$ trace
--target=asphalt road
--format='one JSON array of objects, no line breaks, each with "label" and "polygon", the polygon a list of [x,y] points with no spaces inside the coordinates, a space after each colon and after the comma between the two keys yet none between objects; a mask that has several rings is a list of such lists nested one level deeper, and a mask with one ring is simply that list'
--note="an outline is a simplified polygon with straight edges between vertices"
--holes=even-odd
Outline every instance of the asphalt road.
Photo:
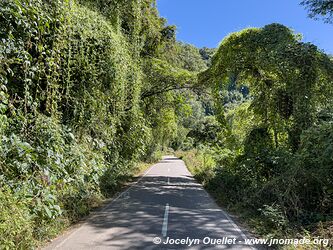
[{"label": "asphalt road", "polygon": [[245,245],[246,235],[214,201],[207,193],[200,184],[195,181],[183,162],[172,156],[166,156],[162,161],[148,169],[142,178],[101,210],[95,213],[81,225],[56,239],[44,249],[120,249],[196,249],[255,249],[257,248]]}]

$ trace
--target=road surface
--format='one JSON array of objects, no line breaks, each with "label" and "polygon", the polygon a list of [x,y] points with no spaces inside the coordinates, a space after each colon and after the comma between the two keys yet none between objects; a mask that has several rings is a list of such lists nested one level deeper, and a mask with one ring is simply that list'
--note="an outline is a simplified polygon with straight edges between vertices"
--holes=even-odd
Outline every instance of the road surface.
[{"label": "road surface", "polygon": [[70,231],[56,239],[44,249],[55,249],[107,249],[111,250],[134,249],[241,249],[255,249],[255,247],[245,245],[246,235],[214,201],[207,193],[200,184],[195,181],[182,160],[171,156],[166,156],[157,164],[148,169],[142,178],[101,210],[95,213],[79,227]]}]

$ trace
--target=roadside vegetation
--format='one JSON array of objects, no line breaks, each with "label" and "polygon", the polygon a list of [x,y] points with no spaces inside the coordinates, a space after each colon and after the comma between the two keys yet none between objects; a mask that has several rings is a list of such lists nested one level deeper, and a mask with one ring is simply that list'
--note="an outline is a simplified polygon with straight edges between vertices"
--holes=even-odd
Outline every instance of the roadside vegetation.
[{"label": "roadside vegetation", "polygon": [[154,1],[89,1],[63,1],[25,0],[19,1],[6,0],[0,2],[0,137],[0,249],[28,249],[58,234],[61,230],[89,213],[90,209],[100,204],[103,199],[111,196],[136,173],[139,162],[153,162],[161,157],[161,152],[182,132],[177,130],[177,115],[188,112],[185,99],[192,94],[183,93],[182,89],[194,84],[196,72],[207,68],[206,61],[202,59],[198,49],[190,45],[178,43],[175,38],[175,27],[166,25],[166,20],[159,17]]},{"label": "roadside vegetation", "polygon": [[[196,178],[205,185],[219,203],[241,216],[251,229],[260,235],[277,238],[286,237],[301,237],[306,236],[332,239],[333,183],[333,118],[332,114],[333,66],[332,58],[311,44],[301,42],[300,36],[281,24],[273,24],[260,28],[250,28],[230,35],[224,39],[213,58],[211,67],[199,75],[199,81],[212,86],[215,103],[215,117],[220,126],[215,127],[213,120],[200,131],[195,130],[188,134],[199,145],[191,151],[177,152],[178,156],[183,158]],[[244,92],[245,87],[250,90]]]},{"label": "roadside vegetation", "polygon": [[[185,161],[196,178],[205,185],[221,204],[242,217],[252,229],[262,236],[304,236],[333,238],[333,183],[333,62],[331,57],[312,44],[302,42],[301,35],[280,24],[272,24],[259,28],[250,28],[231,34],[223,40],[219,48],[199,48],[176,41],[176,27],[168,25],[166,20],[160,17],[154,0],[96,0],[2,0],[0,6],[0,249],[31,249],[59,234],[62,230],[86,215],[106,198],[111,197],[137,173],[160,158],[164,150],[175,150]],[[320,1],[303,1],[310,11],[310,16],[324,15],[325,21],[330,22],[332,9],[329,5],[320,10]]]}]

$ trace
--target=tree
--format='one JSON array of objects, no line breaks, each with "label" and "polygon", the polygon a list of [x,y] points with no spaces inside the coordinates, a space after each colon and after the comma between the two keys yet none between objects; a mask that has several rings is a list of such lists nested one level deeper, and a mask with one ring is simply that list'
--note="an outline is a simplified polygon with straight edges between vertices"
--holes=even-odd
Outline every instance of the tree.
[{"label": "tree", "polygon": [[323,53],[312,44],[300,42],[300,36],[281,24],[272,24],[261,28],[252,28],[243,30],[237,33],[233,33],[224,40],[212,60],[212,66],[200,75],[200,81],[211,83],[215,88],[215,95],[219,105],[221,105],[222,92],[223,86],[230,83],[230,78],[236,78],[238,83],[248,82],[250,87],[253,98],[251,107],[257,115],[261,117],[261,126],[268,127],[274,131],[276,141],[280,125],[285,122],[283,131],[287,130],[292,148],[298,148],[300,137],[302,130],[310,127],[314,121],[316,105],[320,102],[319,96],[325,94],[322,88],[332,81],[332,76],[330,72],[332,68],[332,64],[328,56]]},{"label": "tree", "polygon": [[333,1],[331,0],[304,0],[300,3],[304,6],[305,6],[309,13],[309,17],[312,18],[318,19],[318,16],[322,16],[322,17],[326,23],[332,23],[333,21]]}]

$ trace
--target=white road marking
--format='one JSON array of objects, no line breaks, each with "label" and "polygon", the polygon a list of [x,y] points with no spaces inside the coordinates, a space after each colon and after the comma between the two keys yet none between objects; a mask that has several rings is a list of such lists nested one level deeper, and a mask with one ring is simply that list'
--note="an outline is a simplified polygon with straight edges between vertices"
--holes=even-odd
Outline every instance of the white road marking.
[{"label": "white road marking", "polygon": [[170,178],[168,176],[168,185],[170,185]]},{"label": "white road marking", "polygon": [[[229,222],[234,228],[236,232],[238,232],[243,239],[244,241],[248,240],[247,236],[244,233],[237,225],[224,210],[221,207],[220,211],[221,209],[222,214],[226,217]],[[254,246],[249,246],[250,248],[254,250],[255,248],[252,247]]]},{"label": "white road marking", "polygon": [[[106,206],[101,210],[104,211],[110,207],[115,202],[120,199],[125,197],[129,194],[128,191],[130,191],[133,187],[137,186],[141,179],[149,173],[155,166],[156,165],[152,165],[141,177],[141,178],[131,185],[131,186],[121,193]],[[80,231],[86,226],[90,224],[86,220],[79,228],[71,230],[70,229],[68,236],[57,245],[54,249],[58,249],[62,246],[71,238],[72,238]],[[168,202],[165,207],[164,220],[163,219],[162,233],[163,237],[167,237],[168,222],[169,210],[170,208]],[[244,240],[248,238],[247,237],[244,233],[237,225],[228,215],[226,212],[221,209],[218,209],[218,211],[222,211],[222,214],[226,217],[230,224],[234,227],[235,231],[239,233]],[[250,246],[248,246],[252,249],[256,249],[254,247]],[[170,168],[168,168],[168,172],[170,172]],[[169,183],[169,177],[168,179],[168,185]],[[197,185],[201,186],[200,184]]]},{"label": "white road marking", "polygon": [[162,233],[163,237],[166,237],[167,235],[168,222],[169,210],[169,205],[167,202],[165,209],[164,218],[162,228]]}]

